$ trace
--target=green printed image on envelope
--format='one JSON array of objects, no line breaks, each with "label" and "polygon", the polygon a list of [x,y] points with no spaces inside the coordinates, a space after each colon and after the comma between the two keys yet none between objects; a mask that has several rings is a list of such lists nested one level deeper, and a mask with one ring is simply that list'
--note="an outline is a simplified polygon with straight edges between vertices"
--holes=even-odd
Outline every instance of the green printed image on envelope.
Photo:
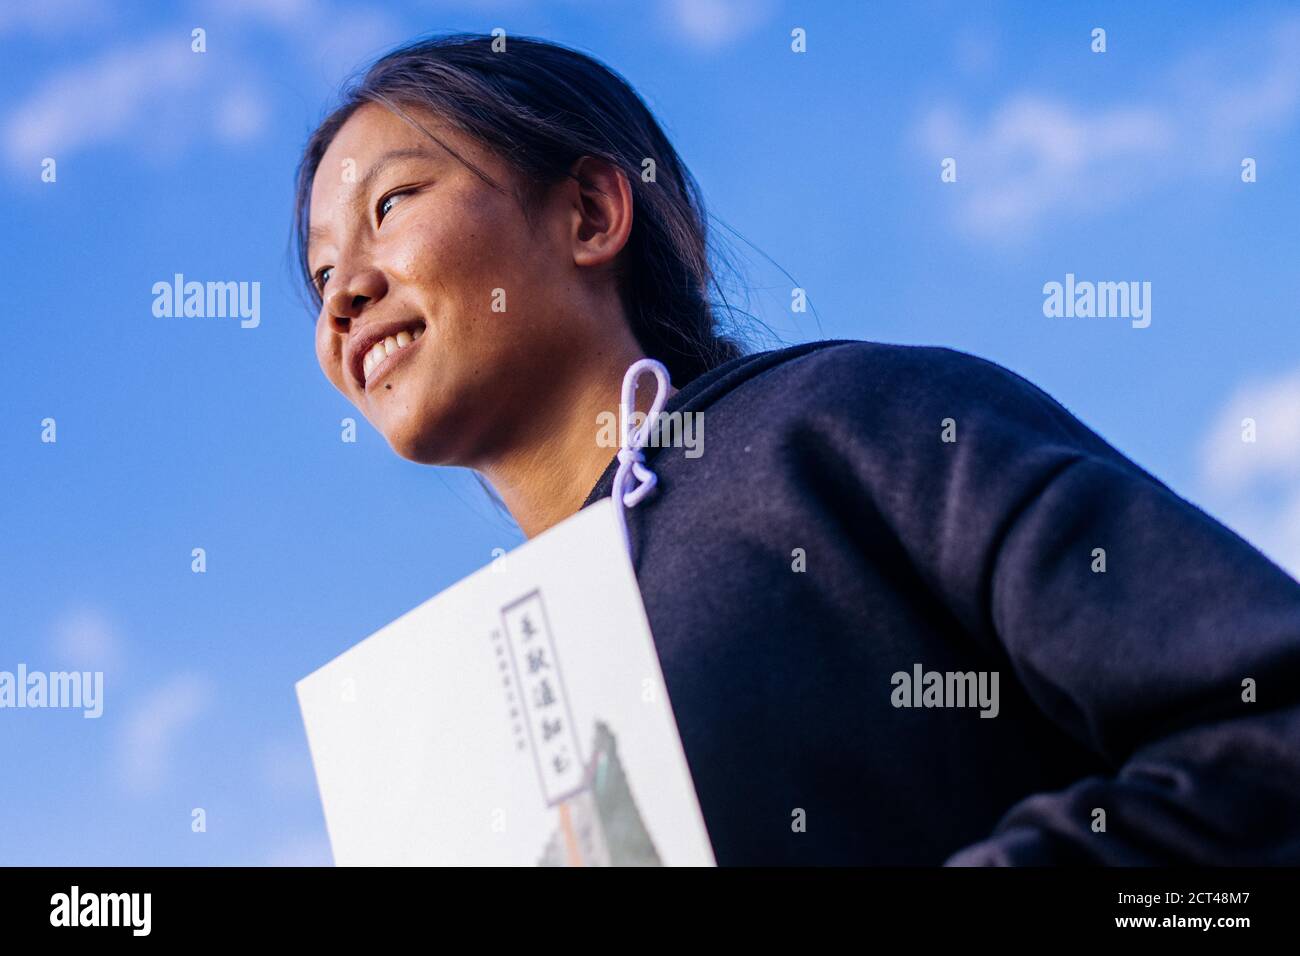
[{"label": "green printed image on envelope", "polygon": [[486,865],[639,866],[715,864],[635,578],[610,500],[605,499],[581,511],[398,618],[296,684],[335,862],[339,865]]}]

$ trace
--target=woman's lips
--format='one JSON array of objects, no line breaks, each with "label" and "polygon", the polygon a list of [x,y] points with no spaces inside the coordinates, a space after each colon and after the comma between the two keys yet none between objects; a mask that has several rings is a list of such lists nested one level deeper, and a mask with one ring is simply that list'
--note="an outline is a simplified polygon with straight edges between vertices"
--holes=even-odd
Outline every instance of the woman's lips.
[{"label": "woman's lips", "polygon": [[371,368],[370,372],[365,377],[365,390],[368,394],[376,384],[420,347],[427,334],[427,329],[421,328],[407,345],[403,346],[388,354]]}]

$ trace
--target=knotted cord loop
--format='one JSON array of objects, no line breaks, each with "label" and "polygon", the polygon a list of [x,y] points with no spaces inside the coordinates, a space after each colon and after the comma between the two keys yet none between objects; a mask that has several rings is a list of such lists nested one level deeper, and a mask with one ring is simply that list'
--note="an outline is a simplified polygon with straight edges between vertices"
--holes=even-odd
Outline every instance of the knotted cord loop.
[{"label": "knotted cord loop", "polygon": [[[669,373],[663,364],[651,358],[643,358],[632,364],[628,369],[623,380],[620,404],[621,445],[617,455],[619,464],[614,477],[611,494],[619,524],[630,555],[631,545],[627,530],[625,508],[636,506],[653,491],[657,484],[657,477],[645,464],[643,450],[657,423],[667,398],[670,387]],[[636,408],[635,397],[640,376],[648,371],[654,373],[656,380],[656,393],[650,409],[642,423],[636,427],[632,426],[631,417]]]}]

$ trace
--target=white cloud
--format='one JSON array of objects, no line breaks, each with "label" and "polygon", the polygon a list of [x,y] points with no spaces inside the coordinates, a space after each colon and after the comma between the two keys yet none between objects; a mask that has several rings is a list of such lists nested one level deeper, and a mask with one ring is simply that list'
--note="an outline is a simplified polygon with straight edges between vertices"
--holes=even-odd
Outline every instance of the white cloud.
[{"label": "white cloud", "polygon": [[983,129],[976,129],[950,108],[938,108],[925,119],[921,134],[928,149],[941,158],[956,158],[961,193],[960,224],[979,235],[999,236],[1032,228],[1039,218],[1061,210],[1078,211],[1121,196],[1141,183],[1140,163],[1151,164],[1166,154],[1177,137],[1167,121],[1153,109],[1137,107],[1082,111],[1050,98],[1024,94],[1000,104]]},{"label": "white cloud", "polygon": [[48,76],[27,99],[8,112],[0,122],[6,157],[15,167],[35,169],[40,160],[48,156],[57,159],[86,148],[118,141],[129,141],[139,153],[170,154],[186,143],[211,137],[242,141],[259,133],[267,112],[258,92],[232,58],[191,51],[189,31],[180,29],[107,51],[87,62],[69,66]]},{"label": "white cloud", "polygon": [[[1232,494],[1257,483],[1279,480],[1300,484],[1300,367],[1289,374],[1269,380],[1256,380],[1243,385],[1224,407],[1206,434],[1201,447],[1202,475],[1213,490]],[[1242,441],[1244,419],[1255,421],[1255,442]]]},{"label": "white cloud", "polygon": [[260,754],[260,760],[264,782],[271,793],[277,797],[287,797],[311,795],[317,791],[314,771],[306,741],[301,739],[291,741],[285,740],[268,741],[263,747]]},{"label": "white cloud", "polygon": [[55,657],[65,668],[81,671],[116,671],[120,666],[122,659],[121,641],[103,611],[94,608],[82,607],[67,610],[55,621],[52,629],[51,646]]},{"label": "white cloud", "polygon": [[[214,142],[237,145],[255,140],[268,128],[273,109],[269,91],[255,71],[248,36],[259,31],[286,48],[294,69],[311,71],[334,83],[409,34],[382,9],[356,9],[315,0],[209,0],[167,29],[57,68],[38,80],[36,87],[0,107],[0,156],[15,168],[36,171],[44,157],[61,158],[91,147],[121,144],[148,160],[172,159],[196,143]],[[102,8],[88,0],[55,0],[50,18],[0,13],[0,34],[30,21],[70,28],[78,13]],[[191,51],[191,29],[197,25],[207,30],[207,53]]]},{"label": "white cloud", "polygon": [[7,115],[3,125],[6,152],[14,165],[47,156],[59,157],[72,150],[115,137],[149,116],[151,101],[165,90],[184,93],[194,82],[195,74],[186,69],[190,50],[175,37],[153,39],[135,47],[112,51],[85,65],[77,65],[48,77],[35,94]]},{"label": "white cloud", "polygon": [[384,11],[372,8],[359,8],[345,4],[332,5],[321,0],[208,0],[202,9],[212,22],[221,24],[226,32],[236,34],[248,27],[267,29],[296,51],[303,60],[324,71],[336,82],[397,43],[411,38],[411,33]]},{"label": "white cloud", "polygon": [[1167,83],[1180,99],[1180,105],[1195,124],[1188,137],[1211,162],[1238,160],[1262,135],[1286,129],[1300,111],[1300,15],[1270,23],[1254,22],[1250,41],[1233,43],[1227,40],[1189,56],[1172,70]]},{"label": "white cloud", "polygon": [[24,33],[46,38],[75,32],[100,25],[107,19],[108,7],[106,0],[41,0],[37,2],[23,2],[19,0],[6,0],[0,7],[0,35],[11,33]]},{"label": "white cloud", "polygon": [[122,787],[129,792],[138,795],[154,792],[161,788],[169,778],[171,760],[178,742],[188,728],[207,711],[214,697],[214,690],[209,680],[197,674],[181,674],[175,676],[143,698],[126,719],[123,735],[119,743],[117,770]]},{"label": "white cloud", "polygon": [[[1200,446],[1199,475],[1206,507],[1289,571],[1300,578],[1300,366],[1289,373],[1270,379],[1247,382],[1230,398],[1206,430]],[[1253,421],[1254,441],[1243,441],[1245,419]]]},{"label": "white cloud", "polygon": [[264,22],[283,27],[306,26],[323,12],[315,0],[207,0],[201,8],[202,14],[213,19],[228,18]]},{"label": "white cloud", "polygon": [[262,865],[276,867],[329,867],[334,865],[331,849],[327,839],[323,836],[311,834],[303,834],[286,841],[271,851]]},{"label": "white cloud", "polygon": [[220,139],[233,143],[240,143],[254,139],[266,128],[269,117],[269,107],[252,88],[246,87],[230,91],[217,104],[215,119],[215,131]]},{"label": "white cloud", "polygon": [[952,57],[953,62],[960,72],[968,76],[981,77],[991,74],[1001,59],[1001,43],[996,33],[986,25],[978,28],[967,27],[961,30],[955,39]]},{"label": "white cloud", "polygon": [[386,14],[373,10],[350,10],[342,9],[309,24],[309,29],[299,28],[293,31],[293,38],[299,45],[303,57],[317,69],[326,72],[335,83],[366,65],[397,43],[412,39],[410,33]]},{"label": "white cloud", "polygon": [[914,139],[938,173],[938,159],[951,157],[958,161],[957,226],[974,238],[1005,240],[1032,234],[1046,218],[1062,213],[1075,215],[1096,212],[1180,178],[1216,176],[1235,182],[1241,158],[1254,154],[1263,137],[1290,127],[1300,112],[1300,16],[1266,24],[1254,23],[1251,32],[1225,38],[1212,50],[1195,51],[1140,91],[1134,100],[1106,105],[1079,105],[1062,96],[1023,92],[1010,95],[979,120],[950,104],[933,106],[917,125]]},{"label": "white cloud", "polygon": [[663,0],[670,32],[695,46],[705,48],[718,48],[740,38],[767,20],[773,9],[770,0]]}]

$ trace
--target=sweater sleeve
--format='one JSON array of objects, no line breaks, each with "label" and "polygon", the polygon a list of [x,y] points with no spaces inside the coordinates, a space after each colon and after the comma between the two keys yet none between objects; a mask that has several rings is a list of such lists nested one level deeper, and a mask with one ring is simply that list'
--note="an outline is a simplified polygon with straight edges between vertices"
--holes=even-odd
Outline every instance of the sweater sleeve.
[{"label": "sweater sleeve", "polygon": [[1117,768],[1112,775],[1083,778],[1061,792],[1033,795],[1011,808],[987,839],[952,856],[950,864],[1033,864],[1085,858],[1104,864],[1275,864],[1300,862],[1300,586],[1240,538],[1179,497],[1125,463],[1082,454],[1063,465],[1012,514],[993,561],[988,597],[995,631],[1031,696],[1050,717]]},{"label": "sweater sleeve", "polygon": [[[946,865],[1006,865],[1087,862],[1113,865],[1188,864],[1300,864],[1300,584],[1254,548],[1127,459],[1034,386],[995,364],[944,349],[915,352],[928,357],[902,377],[878,375],[876,389],[909,392],[899,411],[873,426],[927,436],[919,456],[892,456],[887,473],[864,463],[877,495],[888,495],[901,543],[973,638],[997,643],[1035,705],[1055,724],[1101,757],[1111,773],[1079,779],[1060,791],[1032,794],[1010,808],[986,838],[951,855]],[[952,442],[931,444],[944,417],[952,419]]]}]

